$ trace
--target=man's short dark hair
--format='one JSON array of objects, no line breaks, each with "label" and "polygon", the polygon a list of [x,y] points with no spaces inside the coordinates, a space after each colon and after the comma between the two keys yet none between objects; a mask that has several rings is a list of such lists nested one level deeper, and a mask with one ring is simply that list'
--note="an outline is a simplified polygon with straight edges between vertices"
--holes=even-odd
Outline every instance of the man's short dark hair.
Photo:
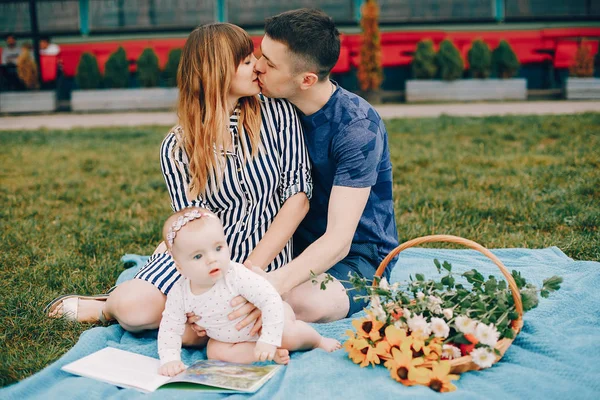
[{"label": "man's short dark hair", "polygon": [[15,36],[13,33],[10,32],[4,35],[6,36],[4,36],[5,40],[8,40],[11,36],[14,40]]},{"label": "man's short dark hair", "polygon": [[50,36],[48,35],[41,35],[39,38],[40,41],[47,41],[49,44],[51,40],[50,41]]},{"label": "man's short dark hair", "polygon": [[331,17],[319,10],[305,8],[288,11],[266,19],[265,30],[266,35],[272,39],[286,44],[293,54],[304,60],[304,65],[298,65],[297,70],[303,68],[314,68],[319,80],[323,80],[327,77],[339,58],[340,50],[340,44],[339,33]]}]

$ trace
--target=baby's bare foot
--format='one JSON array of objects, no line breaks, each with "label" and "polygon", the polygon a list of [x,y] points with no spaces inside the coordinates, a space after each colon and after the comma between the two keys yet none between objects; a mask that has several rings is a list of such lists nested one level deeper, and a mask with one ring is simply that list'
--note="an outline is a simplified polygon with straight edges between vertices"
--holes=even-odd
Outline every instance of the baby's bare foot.
[{"label": "baby's bare foot", "polygon": [[341,344],[338,340],[331,338],[322,337],[321,341],[318,347],[328,352],[332,352],[337,350],[341,348]]},{"label": "baby's bare foot", "polygon": [[273,361],[278,364],[288,365],[286,364],[288,364],[290,360],[289,351],[286,349],[277,349]]}]

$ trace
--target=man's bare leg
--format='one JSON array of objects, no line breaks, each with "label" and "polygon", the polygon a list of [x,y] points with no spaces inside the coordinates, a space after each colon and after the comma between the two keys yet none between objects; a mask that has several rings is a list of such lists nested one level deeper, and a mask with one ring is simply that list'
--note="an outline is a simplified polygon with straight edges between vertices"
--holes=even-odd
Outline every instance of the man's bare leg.
[{"label": "man's bare leg", "polygon": [[308,281],[296,287],[283,296],[284,300],[289,303],[295,313],[297,319],[308,322],[326,323],[342,319],[346,317],[350,308],[350,302],[346,291],[343,285],[336,279],[326,284],[326,290],[320,290],[320,284],[325,278],[326,274],[322,274],[317,277],[317,284]]}]

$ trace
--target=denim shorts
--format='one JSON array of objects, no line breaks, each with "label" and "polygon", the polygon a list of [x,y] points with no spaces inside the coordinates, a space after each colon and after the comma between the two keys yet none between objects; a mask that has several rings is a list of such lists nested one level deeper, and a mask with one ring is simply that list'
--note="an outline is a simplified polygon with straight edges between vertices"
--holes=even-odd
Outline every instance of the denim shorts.
[{"label": "denim shorts", "polygon": [[[346,317],[348,318],[355,313],[359,312],[368,306],[369,302],[368,298],[354,299],[355,295],[363,296],[367,295],[366,290],[357,291],[349,281],[349,274],[355,275],[356,274],[367,279],[370,282],[373,278],[379,264],[372,260],[361,255],[354,254],[350,254],[331,268],[326,272],[341,282],[345,289],[349,299],[350,307]],[[383,274],[389,279],[389,267]]]}]

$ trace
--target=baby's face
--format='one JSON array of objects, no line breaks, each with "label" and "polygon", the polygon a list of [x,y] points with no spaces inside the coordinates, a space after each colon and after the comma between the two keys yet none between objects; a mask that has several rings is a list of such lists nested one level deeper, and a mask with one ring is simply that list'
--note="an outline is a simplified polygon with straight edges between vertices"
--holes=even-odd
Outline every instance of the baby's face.
[{"label": "baby's face", "polygon": [[215,218],[204,217],[186,224],[177,234],[171,251],[181,274],[191,280],[193,284],[211,286],[219,279],[225,276],[229,268],[230,254],[220,221]]}]

